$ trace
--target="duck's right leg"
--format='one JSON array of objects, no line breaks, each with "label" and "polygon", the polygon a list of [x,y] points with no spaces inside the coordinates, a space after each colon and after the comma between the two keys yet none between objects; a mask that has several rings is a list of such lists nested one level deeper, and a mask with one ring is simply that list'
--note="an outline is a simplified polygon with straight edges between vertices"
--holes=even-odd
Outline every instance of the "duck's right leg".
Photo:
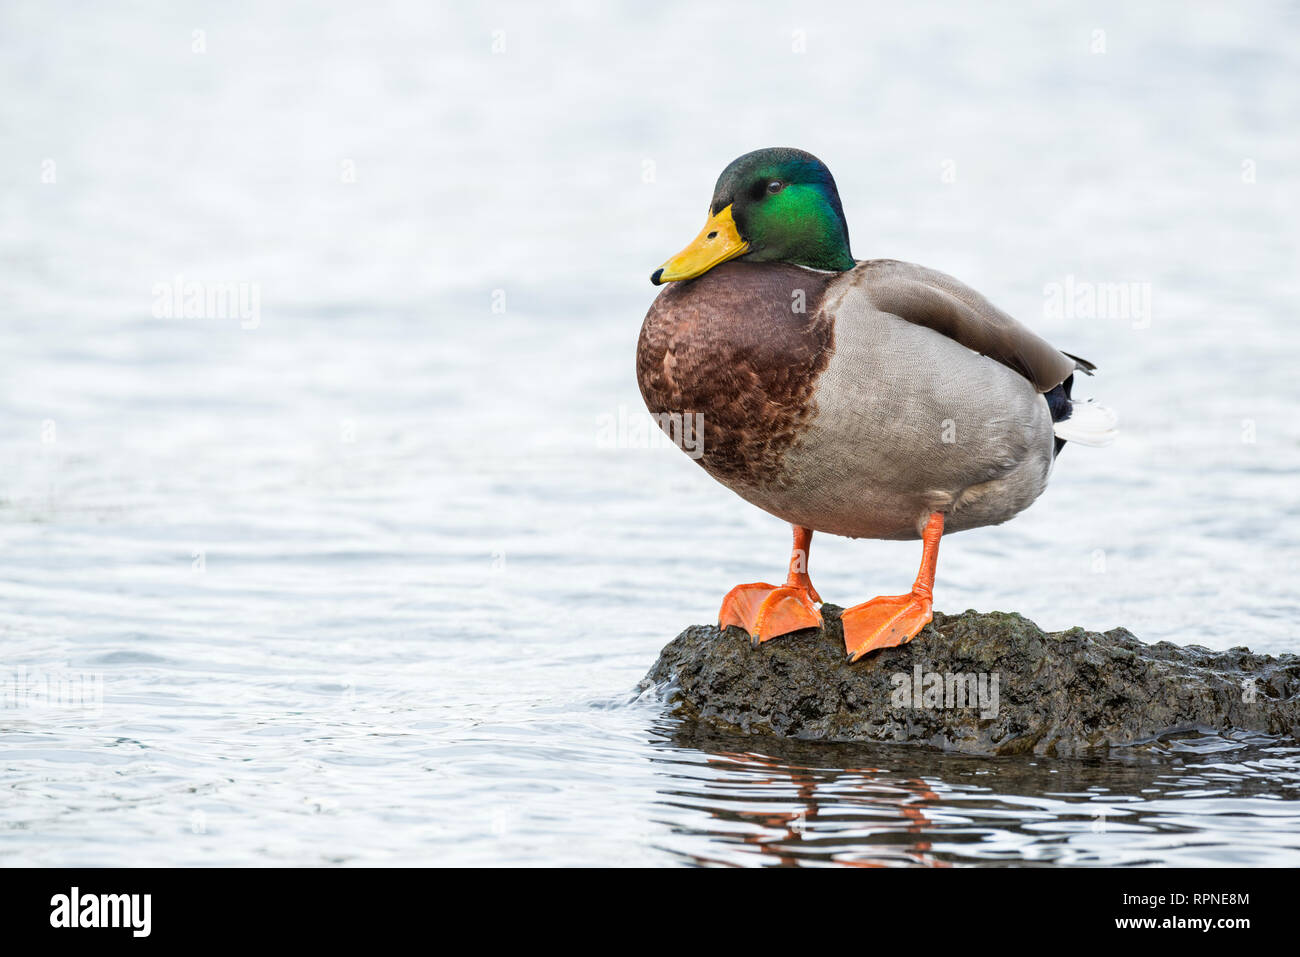
[{"label": "duck's right leg", "polygon": [[822,617],[815,604],[821,601],[807,573],[808,553],[813,531],[808,528],[793,525],[793,544],[789,574],[785,585],[779,587],[766,583],[754,583],[735,586],[725,597],[719,613],[719,628],[734,625],[744,628],[757,644],[795,631],[822,627]]}]

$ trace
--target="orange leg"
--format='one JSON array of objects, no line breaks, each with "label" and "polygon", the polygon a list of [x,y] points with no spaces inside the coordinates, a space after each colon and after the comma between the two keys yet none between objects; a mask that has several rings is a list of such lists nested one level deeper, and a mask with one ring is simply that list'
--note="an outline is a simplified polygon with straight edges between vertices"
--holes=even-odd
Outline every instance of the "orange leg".
[{"label": "orange leg", "polygon": [[734,625],[744,628],[757,644],[794,631],[822,627],[822,616],[814,604],[821,601],[807,573],[808,552],[813,530],[794,525],[792,554],[788,578],[784,586],[778,587],[762,582],[735,586],[725,597],[719,613],[719,628]]},{"label": "orange leg", "polygon": [[855,661],[874,650],[897,646],[912,640],[921,629],[932,620],[932,592],[937,562],[938,545],[943,532],[944,520],[941,512],[931,513],[922,535],[923,551],[921,565],[912,591],[907,595],[879,597],[845,610],[842,615],[845,646],[850,661]]}]

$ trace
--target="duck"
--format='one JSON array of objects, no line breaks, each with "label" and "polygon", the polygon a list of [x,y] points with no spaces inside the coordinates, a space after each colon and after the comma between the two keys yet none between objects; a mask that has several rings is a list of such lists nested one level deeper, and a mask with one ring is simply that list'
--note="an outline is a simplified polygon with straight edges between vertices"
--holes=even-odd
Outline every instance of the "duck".
[{"label": "duck", "polygon": [[805,629],[824,627],[820,597],[809,576],[808,559],[813,532],[856,538],[922,541],[920,567],[910,591],[850,605],[840,615],[848,661],[909,642],[933,619],[933,590],[942,535],[1005,522],[1029,507],[1042,493],[1064,445],[1108,446],[1118,430],[1115,413],[1103,406],[1071,397],[1075,373],[1094,374],[1094,364],[1057,348],[965,284],[937,270],[891,259],[855,260],[841,200],[832,173],[820,159],[800,149],[777,147],[748,152],[729,163],[716,181],[705,225],[693,241],[651,273],[651,283],[663,287],[648,309],[638,338],[636,364],[639,389],[653,420],[711,476],[749,503],[791,524],[793,541],[787,579],[782,585],[759,582],[736,585],[723,598],[717,624],[742,628],[756,645]]}]

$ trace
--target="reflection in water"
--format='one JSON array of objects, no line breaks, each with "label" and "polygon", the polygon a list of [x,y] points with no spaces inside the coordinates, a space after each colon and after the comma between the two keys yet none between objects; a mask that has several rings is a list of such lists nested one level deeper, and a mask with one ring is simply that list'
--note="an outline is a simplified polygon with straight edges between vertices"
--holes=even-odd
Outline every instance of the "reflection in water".
[{"label": "reflection in water", "polygon": [[756,865],[947,866],[988,863],[1259,865],[1293,864],[1300,845],[1300,748],[1274,746],[1265,739],[1184,738],[1142,751],[1073,761],[961,756],[901,746],[834,745],[730,736],[667,718],[651,759],[664,781],[659,789],[660,822],[672,833],[665,848],[685,861],[703,865]]}]

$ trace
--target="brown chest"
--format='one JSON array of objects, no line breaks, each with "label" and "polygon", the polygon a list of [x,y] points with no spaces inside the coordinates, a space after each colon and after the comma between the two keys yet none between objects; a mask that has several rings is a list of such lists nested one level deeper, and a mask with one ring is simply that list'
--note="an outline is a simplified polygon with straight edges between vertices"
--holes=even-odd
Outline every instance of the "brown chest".
[{"label": "brown chest", "polygon": [[[782,264],[727,263],[697,279],[668,286],[652,304],[641,330],[637,358],[638,380],[646,406],[664,428],[686,429],[690,447],[702,449],[699,462],[724,484],[764,487],[781,481],[783,456],[815,413],[814,389],[833,352],[833,322],[820,310],[827,283],[833,276]],[[690,434],[698,426],[704,434]]]}]

